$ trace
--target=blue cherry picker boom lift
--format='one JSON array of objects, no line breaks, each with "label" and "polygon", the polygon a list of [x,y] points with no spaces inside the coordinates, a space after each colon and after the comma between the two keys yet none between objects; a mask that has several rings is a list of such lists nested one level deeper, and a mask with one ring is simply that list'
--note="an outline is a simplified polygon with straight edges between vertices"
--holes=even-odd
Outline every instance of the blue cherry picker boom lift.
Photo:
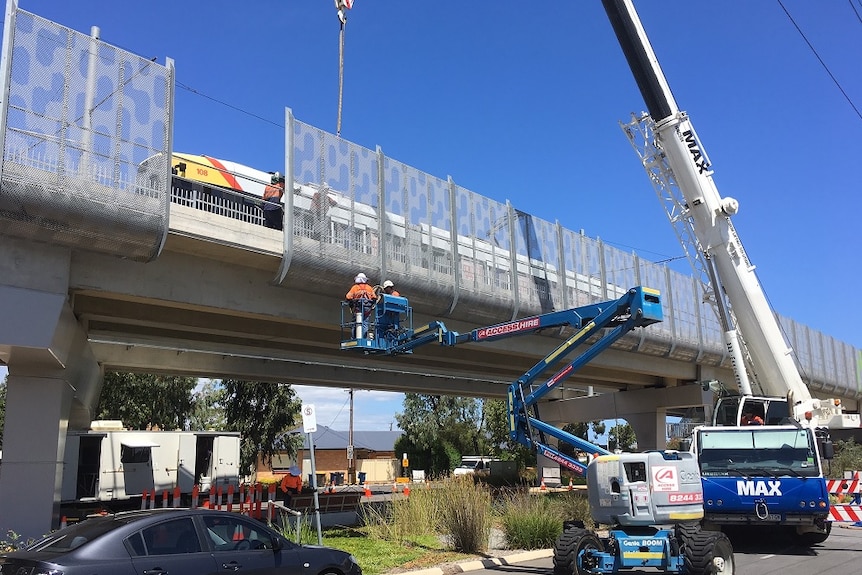
[{"label": "blue cherry picker boom lift", "polygon": [[[412,309],[405,298],[380,294],[376,302],[342,307],[342,349],[372,354],[398,355],[411,353],[415,348],[434,342],[447,347],[473,342],[485,342],[534,333],[543,329],[569,326],[575,332],[509,386],[506,396],[510,438],[569,469],[587,477],[591,515],[597,523],[613,526],[605,536],[584,528],[582,523],[568,520],[554,547],[554,575],[614,574],[623,570],[653,567],[665,572],[691,574],[733,573],[734,561],[731,543],[723,533],[702,530],[696,525],[703,517],[703,492],[697,464],[692,454],[667,451],[611,454],[606,450],[540,420],[537,404],[543,397],[621,337],[638,327],[645,327],[662,320],[662,306],[659,291],[636,286],[617,300],[532,316],[459,333],[448,329],[440,320],[412,329]],[[587,466],[548,443],[547,436],[594,456]],[[543,382],[535,383],[541,376],[589,340],[592,344]]]},{"label": "blue cherry picker boom lift", "polygon": [[[341,343],[342,349],[362,350],[366,353],[393,355],[412,353],[417,347],[436,342],[443,346],[453,346],[471,342],[488,342],[510,337],[530,334],[544,329],[569,326],[576,332],[512,384],[508,392],[508,411],[511,438],[528,447],[537,449],[544,455],[581,475],[585,474],[586,466],[575,459],[567,457],[541,439],[534,439],[534,429],[538,438],[548,435],[591,454],[608,452],[594,445],[543,422],[535,416],[537,403],[563,381],[629,331],[661,321],[662,313],[659,291],[638,286],[629,290],[618,300],[537,315],[479,328],[464,333],[448,330],[442,321],[434,321],[412,330],[412,311],[406,298],[381,294],[370,313],[368,337],[357,339],[358,312],[347,311],[347,303],[343,305],[342,332],[351,335]],[[539,376],[599,332],[602,337],[541,385],[533,385]],[[405,327],[400,329],[392,327],[391,313],[402,313],[399,323]]]}]

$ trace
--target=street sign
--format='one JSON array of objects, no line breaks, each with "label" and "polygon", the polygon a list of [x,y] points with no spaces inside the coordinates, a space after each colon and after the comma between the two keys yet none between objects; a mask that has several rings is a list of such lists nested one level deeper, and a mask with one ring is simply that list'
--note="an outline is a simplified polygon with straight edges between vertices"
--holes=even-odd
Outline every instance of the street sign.
[{"label": "street sign", "polygon": [[307,433],[313,433],[317,431],[315,408],[313,404],[302,404],[302,416],[304,432]]}]

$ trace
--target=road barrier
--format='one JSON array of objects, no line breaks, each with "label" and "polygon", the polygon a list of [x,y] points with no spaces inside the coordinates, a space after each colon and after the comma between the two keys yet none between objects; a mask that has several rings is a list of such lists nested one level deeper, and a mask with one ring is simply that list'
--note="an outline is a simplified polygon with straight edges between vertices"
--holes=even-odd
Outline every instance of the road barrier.
[{"label": "road barrier", "polygon": [[836,522],[851,522],[862,526],[862,472],[857,471],[845,472],[845,478],[838,480],[827,480],[828,493],[837,497],[842,502],[830,505],[829,520]]}]

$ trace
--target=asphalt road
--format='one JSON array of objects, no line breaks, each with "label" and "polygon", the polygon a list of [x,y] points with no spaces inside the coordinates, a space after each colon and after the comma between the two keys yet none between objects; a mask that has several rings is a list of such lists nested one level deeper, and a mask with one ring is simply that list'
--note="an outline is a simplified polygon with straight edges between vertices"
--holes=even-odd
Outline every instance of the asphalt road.
[{"label": "asphalt road", "polygon": [[[845,575],[862,572],[862,528],[835,527],[827,541],[812,548],[797,547],[788,544],[779,537],[764,540],[763,530],[748,530],[730,534],[734,547],[737,575]],[[549,575],[552,571],[552,558],[544,558],[515,564],[499,566],[471,572],[470,575]],[[634,575],[656,574],[655,570],[625,571]]]}]

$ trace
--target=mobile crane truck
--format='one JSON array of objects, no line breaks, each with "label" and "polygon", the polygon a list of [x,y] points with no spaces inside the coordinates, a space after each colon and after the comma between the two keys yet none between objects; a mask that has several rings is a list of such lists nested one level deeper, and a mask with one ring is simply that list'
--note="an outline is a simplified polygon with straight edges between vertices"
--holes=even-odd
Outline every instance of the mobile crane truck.
[{"label": "mobile crane truck", "polygon": [[[860,414],[846,413],[839,399],[821,400],[813,397],[802,379],[730,218],[739,210],[737,201],[719,194],[712,177],[712,165],[686,113],[679,110],[631,0],[602,0],[616,35],[650,113],[622,126],[642,161],[696,272],[700,270],[705,299],[712,301],[722,325],[740,395],[719,398],[713,412],[713,427],[695,428],[690,450],[698,457],[705,498],[705,523],[711,525],[760,525],[770,528],[786,525],[803,545],[823,542],[830,533],[828,492],[820,459],[833,457],[829,429],[860,432]],[[740,427],[747,412],[755,414],[766,425]],[[766,395],[755,398],[750,381],[755,380]]]},{"label": "mobile crane truck", "polygon": [[[342,306],[342,349],[372,354],[397,355],[411,353],[417,347],[434,342],[447,347],[470,342],[487,342],[508,337],[529,334],[548,328],[570,326],[575,332],[508,387],[507,410],[510,437],[565,467],[587,477],[588,499],[593,520],[611,527],[603,537],[576,521],[567,521],[554,547],[554,575],[616,573],[623,570],[653,567],[665,572],[695,575],[734,572],[733,550],[728,538],[720,532],[701,530],[698,523],[703,517],[703,490],[697,464],[692,454],[673,451],[611,454],[606,450],[540,420],[538,410],[539,400],[630,330],[662,321],[662,309],[659,291],[636,286],[618,300],[533,316],[459,333],[448,329],[438,320],[413,330],[412,311],[406,298],[382,294],[368,306]],[[595,456],[587,465],[549,444],[548,436]],[[558,369],[554,366],[584,343],[597,337],[594,343]],[[542,374],[552,368],[557,370],[549,379],[536,383]],[[364,311],[356,310],[371,306],[367,318]]]}]

